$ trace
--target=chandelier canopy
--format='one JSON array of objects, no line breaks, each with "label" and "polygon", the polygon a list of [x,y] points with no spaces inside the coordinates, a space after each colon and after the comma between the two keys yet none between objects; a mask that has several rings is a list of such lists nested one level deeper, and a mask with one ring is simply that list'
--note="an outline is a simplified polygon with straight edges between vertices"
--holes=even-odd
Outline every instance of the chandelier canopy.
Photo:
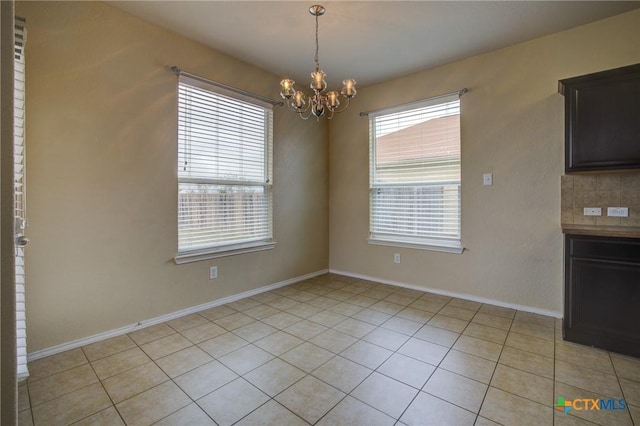
[{"label": "chandelier canopy", "polygon": [[[318,17],[325,13],[325,8],[320,5],[314,5],[309,8],[309,13],[315,17],[315,54],[314,58],[315,64],[315,71],[311,73],[311,80],[310,87],[314,93],[310,96],[294,88],[295,81],[288,79],[283,79],[280,84],[281,88],[280,94],[286,101],[287,106],[293,111],[299,114],[303,119],[307,119],[313,114],[318,120],[322,115],[329,119],[333,118],[335,113],[344,111],[348,106],[351,99],[355,97],[357,92],[355,88],[356,82],[354,79],[347,79],[343,80],[343,86],[341,92],[333,91],[325,92],[327,85],[325,80],[326,74],[320,68],[318,56],[319,45],[318,40]],[[347,100],[345,104],[340,110],[340,95]]]}]

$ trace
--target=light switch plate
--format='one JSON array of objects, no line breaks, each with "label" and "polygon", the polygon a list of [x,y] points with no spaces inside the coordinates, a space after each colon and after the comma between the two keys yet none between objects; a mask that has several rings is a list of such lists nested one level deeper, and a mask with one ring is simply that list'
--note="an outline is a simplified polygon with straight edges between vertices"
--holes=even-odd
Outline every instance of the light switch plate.
[{"label": "light switch plate", "polygon": [[486,186],[492,186],[493,182],[493,178],[492,173],[487,173],[483,174],[483,185]]},{"label": "light switch plate", "polygon": [[607,216],[614,217],[628,217],[628,207],[608,207],[607,210]]},{"label": "light switch plate", "polygon": [[583,211],[584,216],[602,216],[602,209],[598,207],[585,207]]}]

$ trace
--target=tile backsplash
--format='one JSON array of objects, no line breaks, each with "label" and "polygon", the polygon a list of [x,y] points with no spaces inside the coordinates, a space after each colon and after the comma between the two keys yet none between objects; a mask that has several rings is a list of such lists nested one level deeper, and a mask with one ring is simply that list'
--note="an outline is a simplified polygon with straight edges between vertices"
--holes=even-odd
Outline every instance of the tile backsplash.
[{"label": "tile backsplash", "polygon": [[[561,175],[561,224],[616,226],[640,226],[640,172],[622,172],[620,173],[610,173],[575,175]],[[606,216],[607,207],[628,207],[630,216],[622,218]],[[583,216],[584,207],[602,207],[602,216]]]}]

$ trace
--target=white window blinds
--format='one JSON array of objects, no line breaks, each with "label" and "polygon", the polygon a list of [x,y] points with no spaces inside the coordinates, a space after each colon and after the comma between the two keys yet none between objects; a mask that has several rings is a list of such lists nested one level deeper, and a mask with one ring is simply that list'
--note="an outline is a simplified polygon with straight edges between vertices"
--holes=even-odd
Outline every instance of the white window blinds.
[{"label": "white window blinds", "polygon": [[201,250],[229,250],[259,242],[269,242],[272,237],[272,108],[269,104],[181,75],[178,86],[178,231],[179,253]]},{"label": "white window blinds", "polygon": [[385,241],[411,245],[449,248],[456,252],[460,245],[460,107],[459,94],[455,93],[369,114],[370,120],[370,238],[372,242]]},{"label": "white window blinds", "polygon": [[[24,137],[25,133],[25,53],[26,31],[23,19],[16,17],[15,26],[14,61],[14,179],[16,234],[22,234],[26,226],[25,181],[24,167],[25,163]],[[25,287],[24,246],[16,246],[16,316],[17,338],[17,375],[19,381],[28,377],[26,340]]]}]

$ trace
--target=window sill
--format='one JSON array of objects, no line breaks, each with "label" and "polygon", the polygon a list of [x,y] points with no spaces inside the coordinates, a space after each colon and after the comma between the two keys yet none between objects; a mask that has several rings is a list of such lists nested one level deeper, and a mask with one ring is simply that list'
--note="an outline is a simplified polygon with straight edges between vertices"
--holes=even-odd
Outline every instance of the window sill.
[{"label": "window sill", "polygon": [[409,242],[405,241],[391,240],[376,238],[369,238],[367,243],[374,245],[379,245],[406,248],[425,250],[456,254],[463,254],[464,249],[459,242],[445,242],[434,240],[427,240],[423,243]]},{"label": "window sill", "polygon": [[277,245],[275,241],[267,242],[262,241],[217,248],[210,248],[180,253],[173,258],[177,265],[189,263],[206,260],[236,255],[272,249]]}]

